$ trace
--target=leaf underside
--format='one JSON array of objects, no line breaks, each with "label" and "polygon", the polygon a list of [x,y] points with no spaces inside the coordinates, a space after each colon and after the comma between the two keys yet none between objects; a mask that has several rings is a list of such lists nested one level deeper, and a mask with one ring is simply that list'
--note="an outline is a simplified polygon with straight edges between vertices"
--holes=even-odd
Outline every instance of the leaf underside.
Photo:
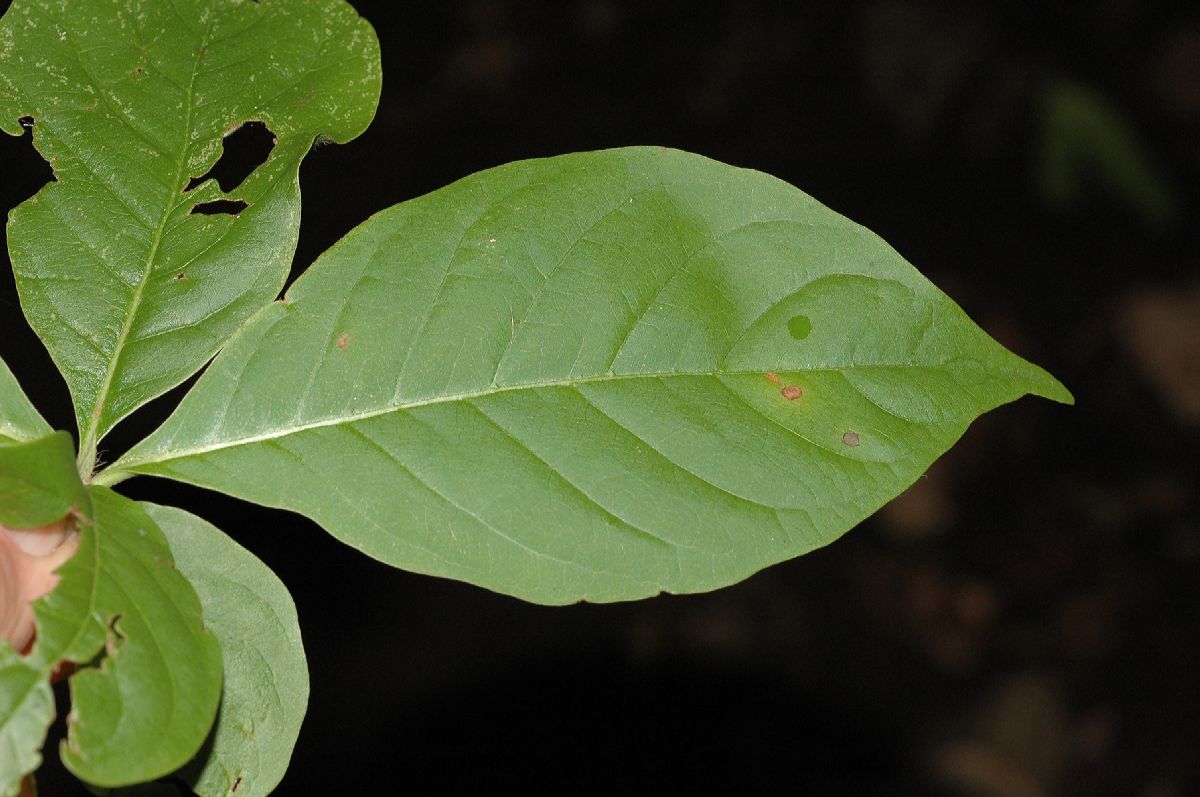
[{"label": "leaf underside", "polygon": [[[300,209],[298,165],[318,134],[343,142],[361,133],[373,115],[380,88],[378,44],[371,27],[342,0],[255,3],[238,0],[16,0],[0,21],[0,130],[20,134],[19,119],[33,120],[35,145],[51,164],[57,179],[11,213],[7,239],[24,313],[66,378],[73,399],[85,457],[112,426],[139,406],[180,383],[202,366],[242,322],[278,295],[288,272],[297,237]],[[249,120],[263,120],[278,138],[269,158],[227,196],[211,178],[187,191],[192,180],[205,174],[221,154],[223,135]],[[192,208],[216,200],[241,201],[247,208],[238,215],[195,215]]]},{"label": "leaf underside", "polygon": [[230,343],[163,427],[117,462],[110,477],[139,473],[166,476],[305,514],[354,547],[405,569],[455,578],[537,602],[608,601],[713,589],[837,538],[914,481],[981,413],[1029,392],[1066,402],[1071,395],[1049,375],[1001,347],[879,238],[774,177],[662,148],[630,148],[515,163],[478,174],[382,212],[345,237]]},{"label": "leaf underside", "polygon": [[214,732],[201,755],[178,774],[199,797],[263,797],[272,791],[284,775],[305,714],[310,683],[294,604],[286,588],[264,564],[208,522],[181,510],[143,503],[142,507],[163,531],[170,545],[177,567],[195,588],[203,607],[205,625],[220,639],[224,669],[223,694]]}]

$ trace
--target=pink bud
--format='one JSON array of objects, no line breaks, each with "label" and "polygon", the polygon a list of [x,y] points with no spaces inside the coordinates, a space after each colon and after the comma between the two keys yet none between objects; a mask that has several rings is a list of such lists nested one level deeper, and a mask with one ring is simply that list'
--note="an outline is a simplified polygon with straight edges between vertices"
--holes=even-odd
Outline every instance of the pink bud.
[{"label": "pink bud", "polygon": [[17,651],[27,651],[33,640],[36,631],[31,603],[54,589],[60,579],[54,572],[73,555],[78,546],[79,535],[68,517],[60,521],[33,529],[11,529],[0,525],[0,637],[10,642]]}]

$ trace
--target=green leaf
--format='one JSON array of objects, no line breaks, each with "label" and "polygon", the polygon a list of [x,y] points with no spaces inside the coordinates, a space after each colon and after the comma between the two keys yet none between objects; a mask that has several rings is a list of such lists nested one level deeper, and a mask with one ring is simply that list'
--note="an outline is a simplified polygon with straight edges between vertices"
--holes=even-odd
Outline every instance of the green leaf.
[{"label": "green leaf", "polygon": [[[197,371],[242,322],[276,296],[289,272],[300,216],[298,165],[318,134],[343,142],[358,135],[372,119],[380,88],[378,43],[370,26],[342,0],[247,2],[239,0],[16,0],[0,21],[0,128],[16,135],[22,116],[34,119],[34,143],[54,168],[56,180],[11,213],[8,241],[22,308],[66,378],[75,404],[84,466],[90,468],[96,442],[120,419]],[[187,192],[189,181],[206,173],[222,152],[222,136],[248,120],[264,120],[278,140],[268,160],[227,196],[212,179]],[[224,198],[249,203],[239,215],[194,215],[196,205]]]},{"label": "green leaf", "polygon": [[25,395],[6,363],[0,360],[0,443],[19,441],[28,442],[49,435],[53,430],[43,419]]},{"label": "green leaf", "polygon": [[78,510],[88,506],[88,497],[75,466],[75,452],[73,439],[67,432],[54,432],[37,440],[21,443],[0,442],[0,525],[12,528],[32,528],[60,520],[74,509]]},{"label": "green leaf", "polygon": [[287,589],[263,563],[208,522],[179,509],[146,504],[141,505],[165,533],[178,567],[198,592],[206,624],[221,642],[224,671],[223,696],[214,734],[200,756],[179,773],[196,793],[205,797],[256,797],[269,794],[284,775],[304,717],[309,689],[308,672],[294,605]]},{"label": "green leaf", "polygon": [[70,678],[72,708],[68,720],[68,736],[59,752],[66,766],[81,779],[100,786],[118,786],[152,779],[176,770],[195,755],[213,725],[221,692],[221,652],[216,638],[202,626],[200,601],[186,579],[176,570],[164,534],[139,505],[105,488],[91,487],[93,523],[84,525],[77,553],[60,569],[61,581],[55,590],[34,604],[39,636],[27,660],[47,677],[61,660],[85,665]]},{"label": "green leaf", "polygon": [[40,752],[47,730],[55,715],[55,705],[47,673],[30,665],[5,642],[0,641],[0,797],[12,797],[18,793],[22,778],[40,766],[42,760]]},{"label": "green leaf", "polygon": [[481,173],[375,216],[326,253],[280,302],[262,311],[221,354],[166,423],[100,477],[114,482],[133,472],[166,476],[311,516],[343,541],[402,568],[456,578],[538,602],[607,601],[713,589],[830,542],[912,483],[981,413],[1029,392],[1066,402],[1072,397],[1055,379],[996,344],[882,240],[778,179],[677,151],[640,147],[516,163]]}]

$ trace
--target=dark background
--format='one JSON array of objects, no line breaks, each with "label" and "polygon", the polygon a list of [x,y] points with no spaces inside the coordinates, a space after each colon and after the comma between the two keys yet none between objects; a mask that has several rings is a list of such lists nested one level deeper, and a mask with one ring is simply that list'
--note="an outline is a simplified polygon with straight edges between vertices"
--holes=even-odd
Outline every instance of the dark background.
[{"label": "dark background", "polygon": [[[377,120],[357,142],[316,148],[303,165],[304,215],[297,269],[373,212],[506,160],[628,144],[665,144],[776,174],[883,236],[1000,340],[1062,378],[1079,400],[1073,409],[1027,398],[980,419],[913,489],[837,543],[714,594],[609,606],[536,607],[465,585],[397,572],[353,552],[303,519],[166,483],[128,482],[127,494],[180,505],[215,521],[263,558],[294,591],[311,664],[313,697],[290,771],[278,793],[374,794],[436,785],[442,789],[776,787],[820,795],[1183,795],[1200,793],[1200,516],[1196,490],[1200,461],[1200,234],[1200,13],[1186,3],[1108,2],[1026,11],[1023,4],[876,2],[825,4],[480,0],[442,3],[354,3],[380,32],[385,84]],[[0,353],[54,424],[73,428],[66,389],[18,312],[9,268],[0,277]],[[26,139],[0,140],[0,194],[5,212],[33,193],[49,173]],[[168,397],[125,422],[106,444],[109,460],[163,419],[175,399]],[[43,780],[43,794],[71,793],[52,763]]]}]

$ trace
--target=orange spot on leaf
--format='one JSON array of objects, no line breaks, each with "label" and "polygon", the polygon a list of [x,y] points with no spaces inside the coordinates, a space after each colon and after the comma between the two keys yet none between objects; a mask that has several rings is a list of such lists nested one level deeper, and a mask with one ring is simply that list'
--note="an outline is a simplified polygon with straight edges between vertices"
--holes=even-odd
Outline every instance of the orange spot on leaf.
[{"label": "orange spot on leaf", "polygon": [[765,374],[766,379],[769,381],[777,384],[781,382],[780,376],[773,372],[769,372]]},{"label": "orange spot on leaf", "polygon": [[344,333],[340,335],[336,343],[337,349],[344,349],[347,347],[349,340],[348,334]]},{"label": "orange spot on leaf", "polygon": [[803,393],[802,389],[800,387],[793,385],[787,385],[781,389],[781,395],[790,401],[793,401],[802,397]]}]

